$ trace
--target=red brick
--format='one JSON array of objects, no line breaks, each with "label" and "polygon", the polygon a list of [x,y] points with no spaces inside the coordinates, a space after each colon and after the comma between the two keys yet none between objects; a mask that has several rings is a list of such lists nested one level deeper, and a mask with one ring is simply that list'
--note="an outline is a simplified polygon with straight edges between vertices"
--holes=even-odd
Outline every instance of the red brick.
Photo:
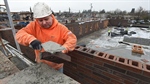
[{"label": "red brick", "polygon": [[115,61],[117,57],[116,56],[107,54],[105,58],[108,60]]},{"label": "red brick", "polygon": [[124,84],[115,80],[111,80],[112,83],[110,84]]},{"label": "red brick", "polygon": [[74,57],[72,58],[83,59],[86,57],[82,54],[83,53],[75,50],[67,54],[68,55],[72,57],[70,58]]},{"label": "red brick", "polygon": [[84,52],[88,52],[90,49],[85,47],[81,47],[80,50],[80,51]]},{"label": "red brick", "polygon": [[87,52],[90,54],[95,55],[97,52],[98,51],[92,50],[91,49]]},{"label": "red brick", "polygon": [[77,45],[75,48],[75,50],[79,50],[83,47]]},{"label": "red brick", "polygon": [[94,61],[98,61],[92,58],[85,58],[85,60],[94,64],[96,62]]},{"label": "red brick", "polygon": [[103,62],[102,62],[98,60],[94,60],[94,62],[92,63],[97,64],[103,66]]},{"label": "red brick", "polygon": [[120,63],[121,62],[116,62],[115,65],[116,67],[124,69],[128,71],[136,72],[137,73],[141,73],[142,71],[142,69],[136,68],[128,64]]},{"label": "red brick", "polygon": [[124,84],[136,84],[127,80],[124,80]]},{"label": "red brick", "polygon": [[107,72],[103,72],[104,75],[108,77],[112,80],[116,80],[121,82],[125,81],[120,77],[116,76],[113,74],[111,74]]},{"label": "red brick", "polygon": [[143,64],[143,70],[144,68],[143,73],[143,75],[150,77],[150,65],[148,64]]},{"label": "red brick", "polygon": [[82,66],[78,66],[77,69],[78,70],[82,71],[80,72],[88,73],[92,73],[92,71]]},{"label": "red brick", "polygon": [[100,58],[102,57],[95,56],[94,60],[95,59],[98,61],[102,61],[100,62],[105,63],[113,65],[115,64],[115,61],[105,58]]},{"label": "red brick", "polygon": [[128,59],[120,57],[117,57],[116,60],[116,62],[127,65],[128,61]]},{"label": "red brick", "polygon": [[97,51],[96,56],[103,58],[106,58],[104,57],[108,54],[102,52],[98,52]]},{"label": "red brick", "polygon": [[136,69],[133,69],[133,72],[138,73],[142,73],[142,63],[137,61],[129,60],[129,66],[130,66],[134,68]]},{"label": "red brick", "polygon": [[100,77],[96,75],[93,75],[92,78],[96,80],[100,81],[105,84],[111,84],[111,82]]}]

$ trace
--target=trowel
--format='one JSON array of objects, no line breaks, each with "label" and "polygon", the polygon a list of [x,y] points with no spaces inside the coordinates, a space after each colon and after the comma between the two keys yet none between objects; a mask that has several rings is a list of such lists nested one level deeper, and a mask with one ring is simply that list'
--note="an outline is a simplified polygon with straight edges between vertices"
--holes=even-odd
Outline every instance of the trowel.
[{"label": "trowel", "polygon": [[49,42],[42,43],[42,46],[45,51],[46,52],[40,52],[40,58],[46,60],[58,63],[61,63],[65,61],[71,62],[71,57],[68,55],[64,53],[62,53],[62,50],[65,50],[65,48],[59,44],[51,41],[47,41]]}]

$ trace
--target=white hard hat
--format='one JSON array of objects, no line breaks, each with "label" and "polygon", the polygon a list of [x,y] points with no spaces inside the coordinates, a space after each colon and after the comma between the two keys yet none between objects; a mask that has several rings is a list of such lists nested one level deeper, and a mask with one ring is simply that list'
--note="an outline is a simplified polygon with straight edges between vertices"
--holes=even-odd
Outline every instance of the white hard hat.
[{"label": "white hard hat", "polygon": [[40,18],[45,17],[52,14],[52,11],[48,5],[42,2],[39,2],[35,4],[33,8],[34,19],[35,18]]}]

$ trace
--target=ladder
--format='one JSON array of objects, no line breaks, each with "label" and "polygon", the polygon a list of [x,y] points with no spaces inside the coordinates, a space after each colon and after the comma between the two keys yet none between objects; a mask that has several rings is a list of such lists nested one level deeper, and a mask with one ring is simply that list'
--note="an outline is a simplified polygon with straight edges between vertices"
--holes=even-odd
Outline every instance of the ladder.
[{"label": "ladder", "polygon": [[14,35],[15,37],[16,31],[14,27],[13,21],[11,16],[9,6],[7,0],[4,0],[4,4],[6,5],[0,5],[1,6],[5,6],[6,8],[8,18],[9,22],[11,28],[8,28],[0,29],[0,31],[4,31],[11,30],[12,31],[15,42],[17,49],[17,50],[21,51],[20,47],[17,41],[16,42]]}]

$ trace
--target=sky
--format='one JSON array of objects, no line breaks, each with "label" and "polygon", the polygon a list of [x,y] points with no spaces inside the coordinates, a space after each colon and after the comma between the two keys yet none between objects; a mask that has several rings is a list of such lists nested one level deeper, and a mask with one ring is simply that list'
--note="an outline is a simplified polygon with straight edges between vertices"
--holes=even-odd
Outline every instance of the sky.
[{"label": "sky", "polygon": [[[82,12],[84,10],[89,10],[91,7],[91,3],[92,5],[92,11],[100,11],[104,9],[106,11],[113,11],[117,9],[119,9],[123,11],[125,10],[129,12],[130,12],[132,8],[135,8],[136,11],[139,7],[141,7],[145,10],[150,10],[150,0],[7,0],[10,8],[11,13],[12,12],[29,11],[31,6],[31,10],[32,9],[35,3],[40,2],[44,2],[49,5],[54,12],[63,11],[61,12],[65,11],[69,11],[69,7],[71,10],[71,12],[77,12],[81,11]],[[0,0],[0,4],[3,4],[4,3],[3,0]]]}]

